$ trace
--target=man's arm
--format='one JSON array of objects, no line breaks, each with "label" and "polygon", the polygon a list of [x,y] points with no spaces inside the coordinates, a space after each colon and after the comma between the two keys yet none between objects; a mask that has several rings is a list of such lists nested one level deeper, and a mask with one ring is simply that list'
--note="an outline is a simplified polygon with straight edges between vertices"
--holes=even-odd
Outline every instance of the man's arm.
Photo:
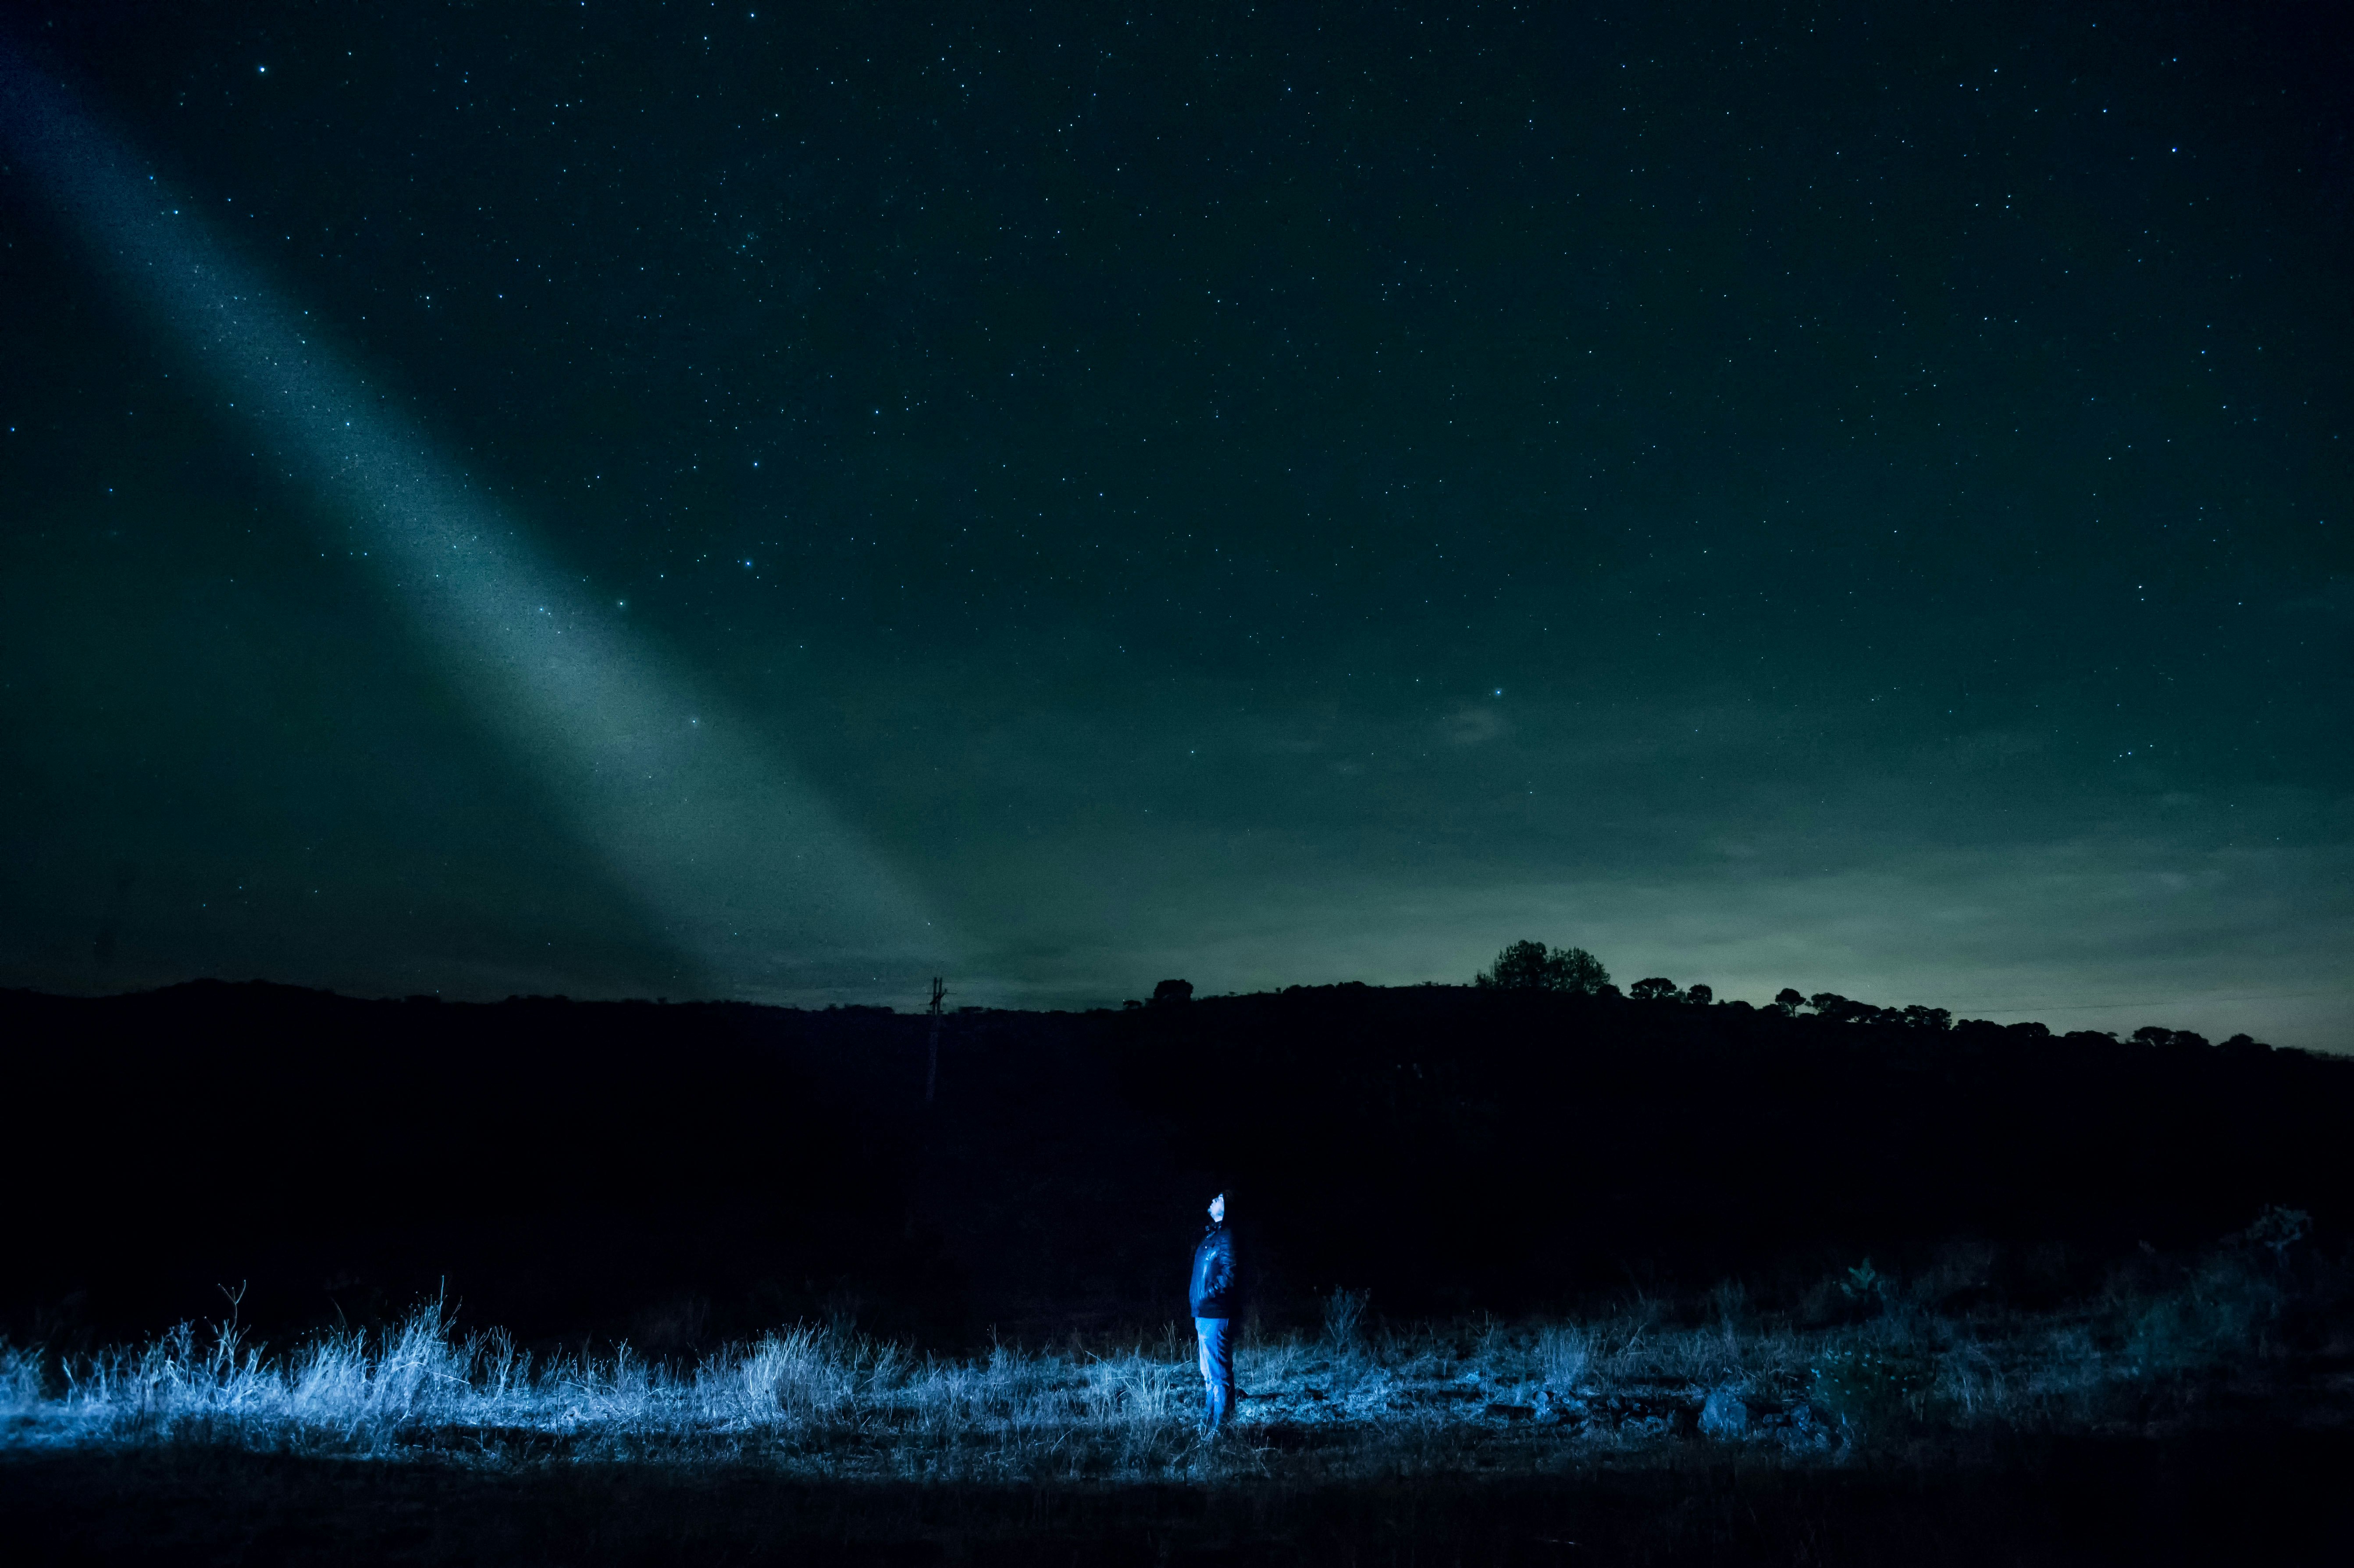
[{"label": "man's arm", "polygon": [[1205,1278],[1205,1295],[1211,1297],[1224,1296],[1235,1287],[1237,1270],[1232,1234],[1230,1231],[1222,1230],[1218,1234]]}]

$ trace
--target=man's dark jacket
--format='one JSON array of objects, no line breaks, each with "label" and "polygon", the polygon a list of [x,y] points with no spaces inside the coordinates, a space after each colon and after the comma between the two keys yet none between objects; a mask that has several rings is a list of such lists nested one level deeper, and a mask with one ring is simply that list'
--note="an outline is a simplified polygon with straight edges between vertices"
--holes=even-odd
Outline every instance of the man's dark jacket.
[{"label": "man's dark jacket", "polygon": [[1198,1318],[1229,1318],[1240,1304],[1241,1292],[1232,1234],[1224,1223],[1212,1224],[1194,1251],[1189,1294],[1193,1315]]}]

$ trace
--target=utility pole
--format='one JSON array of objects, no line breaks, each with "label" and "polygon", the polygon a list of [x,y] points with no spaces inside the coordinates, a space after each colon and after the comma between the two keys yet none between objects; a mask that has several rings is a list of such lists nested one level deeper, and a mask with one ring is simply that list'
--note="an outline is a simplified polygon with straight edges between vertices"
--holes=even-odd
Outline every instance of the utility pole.
[{"label": "utility pole", "polygon": [[945,995],[943,977],[934,977],[928,1008],[931,1020],[928,1051],[928,1069],[925,1102],[928,1106],[933,1102],[937,1080],[938,1042],[944,1015],[943,999]]}]

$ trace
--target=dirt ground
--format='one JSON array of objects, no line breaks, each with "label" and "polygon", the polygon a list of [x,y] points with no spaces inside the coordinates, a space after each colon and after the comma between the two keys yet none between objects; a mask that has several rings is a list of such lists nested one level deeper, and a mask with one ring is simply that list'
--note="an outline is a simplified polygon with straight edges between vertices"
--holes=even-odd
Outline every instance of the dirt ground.
[{"label": "dirt ground", "polygon": [[2354,1512],[2343,1505],[2354,1437],[2333,1434],[2030,1443],[1981,1460],[1803,1466],[1694,1457],[1536,1478],[1427,1477],[1333,1487],[830,1486],[784,1482],[758,1469],[558,1463],[493,1472],[452,1463],[312,1459],[196,1448],[110,1453],[15,1451],[0,1455],[0,1506],[14,1562],[70,1563],[366,1564],[970,1563],[1411,1564],[2249,1563],[2339,1564],[2354,1560]]}]

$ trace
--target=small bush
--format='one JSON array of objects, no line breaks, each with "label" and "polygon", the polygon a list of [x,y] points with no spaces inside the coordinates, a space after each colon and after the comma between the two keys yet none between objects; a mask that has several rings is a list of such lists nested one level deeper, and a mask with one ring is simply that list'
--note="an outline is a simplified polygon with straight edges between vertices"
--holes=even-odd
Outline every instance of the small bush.
[{"label": "small bush", "polygon": [[1325,1297],[1323,1310],[1324,1339],[1336,1353],[1347,1354],[1361,1350],[1363,1318],[1370,1298],[1370,1292],[1336,1287]]},{"label": "small bush", "polygon": [[1575,1327],[1549,1327],[1542,1331],[1537,1340],[1537,1361],[1543,1385],[1563,1393],[1574,1391],[1585,1378],[1593,1359],[1593,1338],[1587,1330]]},{"label": "small bush", "polygon": [[2265,1208],[2243,1234],[2248,1245],[2271,1251],[2276,1266],[2285,1267],[2288,1252],[2309,1233],[2311,1226],[2309,1213],[2275,1204]]},{"label": "small bush", "polygon": [[1866,1309],[1879,1309],[1886,1305],[1890,1296],[1890,1281],[1876,1270],[1870,1258],[1866,1257],[1859,1266],[1848,1269],[1844,1277],[1839,1281],[1839,1290],[1848,1302]]}]

